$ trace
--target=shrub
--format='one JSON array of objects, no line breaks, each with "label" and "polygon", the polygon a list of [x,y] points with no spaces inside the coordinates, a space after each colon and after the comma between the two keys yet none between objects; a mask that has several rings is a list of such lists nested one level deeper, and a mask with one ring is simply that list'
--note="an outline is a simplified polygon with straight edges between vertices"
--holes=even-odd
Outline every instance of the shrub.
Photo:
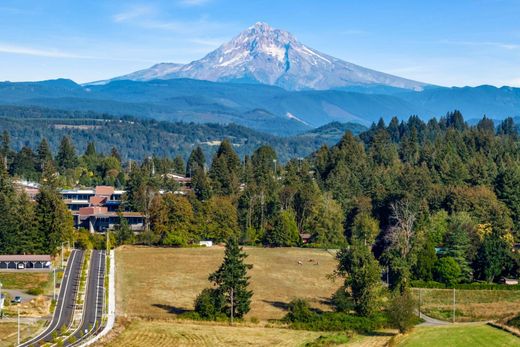
[{"label": "shrub", "polygon": [[222,294],[218,290],[211,288],[206,288],[198,295],[195,301],[195,310],[198,315],[203,319],[214,319],[221,313],[224,306],[224,298]]},{"label": "shrub", "polygon": [[349,336],[345,334],[333,334],[335,335],[320,336],[314,341],[305,344],[304,346],[307,347],[319,347],[323,346],[342,345],[347,344],[349,341],[350,336]]},{"label": "shrub", "polygon": [[354,304],[351,295],[346,290],[344,286],[342,286],[334,293],[331,299],[332,304],[337,312],[348,312],[353,310],[354,308]]},{"label": "shrub", "polygon": [[520,328],[520,315],[519,315],[515,317],[509,320],[508,320],[506,324],[513,327],[518,328],[516,329]]},{"label": "shrub", "polygon": [[312,311],[308,302],[304,299],[295,299],[290,302],[289,307],[289,311],[285,318],[286,321],[295,322],[305,322],[303,323],[309,322],[313,319],[316,314]]},{"label": "shrub", "polygon": [[414,312],[415,310],[415,301],[414,301],[410,291],[407,290],[403,293],[394,294],[392,298],[388,307],[388,315],[391,325],[396,328],[402,333],[409,331],[417,322],[417,318]]},{"label": "shrub", "polygon": [[369,333],[381,328],[387,326],[388,322],[387,317],[382,314],[375,314],[369,317],[365,317],[341,312],[333,312],[315,313],[311,311],[312,315],[306,319],[308,321],[295,321],[291,322],[290,327],[294,329],[317,331],[344,331],[348,330],[360,333]]},{"label": "shrub", "polygon": [[44,291],[43,290],[42,288],[38,287],[36,288],[31,288],[26,291],[27,293],[27,294],[35,296],[42,295]]}]

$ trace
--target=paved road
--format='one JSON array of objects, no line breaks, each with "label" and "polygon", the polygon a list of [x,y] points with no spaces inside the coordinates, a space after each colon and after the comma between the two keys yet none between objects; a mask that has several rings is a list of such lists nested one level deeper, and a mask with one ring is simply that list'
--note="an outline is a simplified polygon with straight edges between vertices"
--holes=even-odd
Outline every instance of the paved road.
[{"label": "paved road", "polygon": [[105,280],[104,282],[106,263],[106,251],[94,250],[91,256],[91,260],[88,278],[88,283],[85,298],[85,303],[81,326],[73,333],[77,340],[75,343],[65,343],[66,346],[71,346],[80,345],[88,336],[95,335],[102,330],[102,317],[105,298],[104,289]]},{"label": "paved road", "polygon": [[67,265],[62,282],[55,310],[51,322],[45,330],[35,337],[19,345],[22,347],[38,345],[45,341],[51,341],[53,332],[62,328],[63,326],[68,327],[73,317],[76,294],[78,288],[82,262],[84,252],[81,250],[73,250],[68,260]]}]

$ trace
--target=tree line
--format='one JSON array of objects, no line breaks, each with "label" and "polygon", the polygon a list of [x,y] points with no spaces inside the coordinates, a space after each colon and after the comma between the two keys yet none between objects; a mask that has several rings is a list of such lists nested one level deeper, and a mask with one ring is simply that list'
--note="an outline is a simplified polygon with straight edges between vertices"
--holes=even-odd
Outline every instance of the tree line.
[{"label": "tree line", "polygon": [[[425,122],[414,115],[404,122],[394,118],[387,124],[382,120],[357,137],[347,131],[335,146],[324,146],[306,158],[294,158],[282,164],[272,146],[262,145],[241,160],[230,140],[224,140],[210,161],[199,146],[194,149],[186,162],[180,157],[147,157],[140,161],[123,161],[116,147],[108,153],[97,152],[94,142],[89,143],[84,153],[79,156],[70,137],[63,138],[54,156],[44,138],[34,152],[25,149],[15,152],[10,148],[8,134],[4,133],[0,150],[10,175],[40,180],[46,168],[55,169],[58,186],[110,184],[127,190],[123,207],[128,210],[143,212],[145,219],[145,231],[136,237],[123,222],[116,232],[118,243],[136,242],[168,246],[185,246],[207,238],[221,243],[231,237],[237,238],[241,244],[278,246],[341,247],[358,244],[369,249],[369,253],[362,251],[362,258],[371,254],[387,275],[391,286],[406,286],[413,280],[438,281],[450,285],[481,280],[491,282],[503,276],[517,276],[519,266],[518,255],[514,250],[520,224],[520,150],[516,125],[510,117],[497,125],[485,117],[474,126],[467,125],[459,111],[454,111],[443,117]],[[192,179],[192,191],[186,195],[178,194],[178,185],[166,175],[174,172],[184,174]]]}]

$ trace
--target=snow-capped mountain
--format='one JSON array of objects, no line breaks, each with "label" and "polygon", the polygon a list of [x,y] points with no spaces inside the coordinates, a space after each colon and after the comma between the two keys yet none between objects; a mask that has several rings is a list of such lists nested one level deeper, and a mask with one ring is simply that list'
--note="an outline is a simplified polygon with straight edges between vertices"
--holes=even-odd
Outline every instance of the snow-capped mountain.
[{"label": "snow-capped mountain", "polygon": [[272,28],[268,24],[259,22],[244,31],[234,38],[203,58],[185,65],[163,63],[116,79],[144,80],[161,79],[187,78],[223,82],[239,82],[258,83],[279,86],[289,90],[298,90],[313,89],[318,90],[337,89],[354,86],[385,86],[417,90],[422,90],[426,84],[398,77],[366,68],[341,60],[320,52],[301,43],[290,33],[282,30]]}]

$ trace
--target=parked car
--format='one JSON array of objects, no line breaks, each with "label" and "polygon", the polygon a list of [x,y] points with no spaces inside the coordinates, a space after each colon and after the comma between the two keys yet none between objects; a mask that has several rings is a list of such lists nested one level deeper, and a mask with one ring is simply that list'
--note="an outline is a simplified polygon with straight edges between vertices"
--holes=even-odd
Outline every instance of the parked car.
[{"label": "parked car", "polygon": [[25,268],[25,264],[21,263],[19,263],[17,267],[19,268],[17,269],[24,269]]},{"label": "parked car", "polygon": [[22,297],[20,296],[15,296],[15,297],[12,301],[12,303],[14,303],[18,304],[22,302]]}]

